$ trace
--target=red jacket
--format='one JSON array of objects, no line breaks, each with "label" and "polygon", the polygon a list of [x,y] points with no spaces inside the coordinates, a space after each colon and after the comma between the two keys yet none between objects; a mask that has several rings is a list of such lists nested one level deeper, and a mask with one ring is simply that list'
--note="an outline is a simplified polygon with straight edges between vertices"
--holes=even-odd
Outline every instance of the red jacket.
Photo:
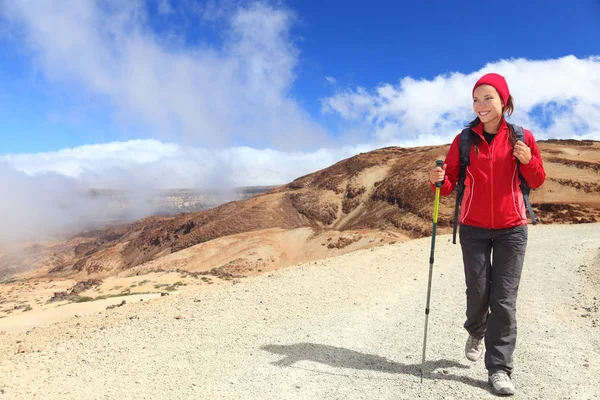
[{"label": "red jacket", "polygon": [[[483,124],[474,127],[473,131],[481,137],[478,155],[472,145],[470,152],[470,164],[466,169],[465,188],[459,220],[462,224],[491,229],[501,229],[527,224],[526,209],[521,191],[519,187],[520,181],[515,157],[514,157],[507,123],[503,120],[495,137],[489,146],[483,135]],[[524,143],[531,149],[532,158],[528,164],[520,164],[520,171],[528,184],[533,189],[540,187],[544,181],[546,176],[538,147],[532,133],[528,130],[524,130]],[[443,196],[451,194],[457,183],[460,166],[459,151],[460,133],[454,140],[446,157],[445,164],[447,164],[445,178],[439,193]],[[430,185],[434,191],[436,186]]]}]

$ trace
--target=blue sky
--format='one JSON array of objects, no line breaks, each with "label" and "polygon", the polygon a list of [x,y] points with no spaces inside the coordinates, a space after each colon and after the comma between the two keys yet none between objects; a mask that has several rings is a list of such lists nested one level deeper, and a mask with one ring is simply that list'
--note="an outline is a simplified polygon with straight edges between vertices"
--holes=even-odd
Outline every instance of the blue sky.
[{"label": "blue sky", "polygon": [[[449,143],[464,123],[472,118],[470,91],[474,82],[484,73],[493,71],[505,75],[517,104],[511,120],[531,129],[537,139],[559,138],[600,139],[600,1],[436,1],[180,0],[39,1],[35,0],[0,0],[0,178],[40,179],[53,174],[69,182],[70,187],[153,188],[263,185],[284,183],[358,153],[385,146],[417,146]],[[34,188],[44,186],[30,182],[25,186],[28,197],[45,196]]]},{"label": "blue sky", "polygon": [[[547,60],[573,55],[581,59],[597,55],[597,44],[600,40],[600,1],[585,0],[573,2],[557,1],[504,1],[501,6],[493,2],[469,1],[454,2],[378,1],[366,3],[357,1],[297,1],[263,3],[291,14],[286,40],[296,48],[297,56],[293,69],[294,79],[285,90],[312,119],[326,129],[326,135],[341,137],[350,124],[334,115],[323,114],[321,100],[345,89],[359,87],[371,89],[382,83],[394,84],[404,77],[431,80],[437,76],[455,72],[468,74],[479,70],[488,63],[517,58]],[[60,77],[49,76],[39,58],[38,43],[26,42],[27,25],[12,15],[12,23],[0,31],[0,78],[4,84],[0,90],[2,153],[46,152],[88,144],[137,138],[153,138],[159,135],[148,121],[138,115],[124,117],[114,103],[69,72]],[[226,42],[227,15],[239,7],[250,7],[252,2],[182,2],[157,0],[139,4],[148,16],[141,26],[158,41],[179,34],[179,44],[166,44],[165,49],[179,47],[191,52],[195,47],[213,47],[220,50]],[[245,142],[242,138],[239,143],[267,147],[273,143],[254,140]],[[160,13],[161,3],[171,9],[167,13]],[[18,0],[26,9],[33,3]],[[198,14],[209,11],[216,15],[207,17]],[[325,77],[335,78],[335,85],[329,84]],[[179,140],[176,131],[168,140]],[[31,20],[44,15],[30,15]],[[66,61],[76,62],[75,57]]]}]

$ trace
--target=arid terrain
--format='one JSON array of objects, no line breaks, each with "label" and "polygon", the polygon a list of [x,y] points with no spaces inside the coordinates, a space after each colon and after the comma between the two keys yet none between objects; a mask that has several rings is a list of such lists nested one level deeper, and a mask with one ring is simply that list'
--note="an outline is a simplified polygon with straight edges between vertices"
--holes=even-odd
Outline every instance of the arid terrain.
[{"label": "arid terrain", "polygon": [[[245,279],[236,284],[187,287],[168,296],[151,299],[128,296],[125,305],[122,300],[109,299],[83,303],[97,310],[47,326],[33,327],[21,332],[0,332],[0,399],[48,400],[81,399],[247,399],[251,400],[310,399],[340,400],[357,399],[407,400],[470,399],[498,399],[489,389],[484,361],[470,362],[464,358],[464,278],[461,252],[448,233],[436,237],[436,252],[423,382],[420,378],[423,337],[425,297],[428,281],[428,259],[431,239],[427,237],[354,252],[309,263],[303,263]],[[529,228],[529,240],[518,300],[518,341],[514,362],[515,400],[599,399],[600,349],[600,223],[586,224],[540,224]],[[68,313],[81,304],[70,304],[50,310]]]},{"label": "arid terrain", "polygon": [[[265,273],[287,266],[315,261],[356,251],[429,236],[431,231],[431,215],[434,196],[427,183],[427,170],[437,158],[444,158],[449,145],[414,148],[385,148],[361,154],[244,200],[234,201],[203,211],[172,216],[154,216],[130,223],[111,226],[105,229],[82,233],[65,241],[29,244],[18,249],[0,247],[0,330],[24,330],[34,326],[120,304],[123,300],[158,296],[188,287],[234,284],[246,277]],[[538,142],[547,174],[547,180],[541,188],[532,192],[531,199],[534,210],[542,224],[574,224],[600,222],[600,141],[551,140]],[[441,199],[438,234],[451,233],[454,195]],[[67,312],[51,314],[59,306]]]}]

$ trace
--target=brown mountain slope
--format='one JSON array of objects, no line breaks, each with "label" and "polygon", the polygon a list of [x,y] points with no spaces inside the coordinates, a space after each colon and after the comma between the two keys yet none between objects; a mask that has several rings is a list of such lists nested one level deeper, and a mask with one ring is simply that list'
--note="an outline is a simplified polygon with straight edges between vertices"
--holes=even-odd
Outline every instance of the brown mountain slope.
[{"label": "brown mountain slope", "polygon": [[[209,210],[170,217],[150,217],[133,223],[87,233],[53,248],[53,254],[48,254],[26,261],[41,264],[45,275],[77,279],[104,278],[193,246],[229,236],[278,228],[283,232],[300,228],[310,228],[316,237],[328,232],[335,233],[340,241],[336,248],[342,248],[366,235],[371,239],[362,242],[362,247],[400,239],[430,235],[433,194],[427,183],[427,170],[436,158],[443,158],[450,146],[442,146],[413,148],[385,148],[366,153],[341,161],[330,167],[299,178],[290,183],[246,200],[231,202]],[[600,221],[600,142],[594,141],[551,140],[539,142],[548,177],[542,188],[533,192],[531,198],[534,210],[543,223],[576,223]],[[439,233],[451,232],[454,195],[441,199],[439,225]],[[215,264],[182,267],[189,270],[207,270],[217,267],[227,259],[235,259],[235,254],[227,254]],[[310,246],[302,250],[307,259],[312,259]],[[340,232],[361,234],[353,238]],[[282,265],[281,260],[272,259],[273,265]],[[382,239],[380,233],[394,233]],[[331,235],[325,239],[336,239]]]}]

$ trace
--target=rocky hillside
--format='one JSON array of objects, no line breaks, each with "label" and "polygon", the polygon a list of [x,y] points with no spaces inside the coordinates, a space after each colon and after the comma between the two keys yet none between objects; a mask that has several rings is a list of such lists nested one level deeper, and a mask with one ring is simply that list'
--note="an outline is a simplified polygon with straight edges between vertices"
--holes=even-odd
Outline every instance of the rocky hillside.
[{"label": "rocky hillside", "polygon": [[[33,246],[24,258],[5,256],[0,259],[0,270],[21,269],[26,264],[45,268],[47,275],[59,277],[105,277],[195,245],[226,236],[272,228],[288,230],[304,227],[312,228],[316,233],[330,231],[388,231],[415,238],[429,235],[431,230],[431,215],[434,196],[427,183],[427,170],[436,158],[443,158],[450,146],[410,148],[389,147],[357,155],[324,169],[244,200],[230,202],[208,210],[167,217],[154,216],[137,221],[79,235],[66,242],[47,247]],[[539,142],[548,178],[545,184],[531,194],[532,206],[543,224],[600,222],[600,141],[549,140]],[[454,195],[441,199],[439,228],[442,233],[451,231]]]}]

